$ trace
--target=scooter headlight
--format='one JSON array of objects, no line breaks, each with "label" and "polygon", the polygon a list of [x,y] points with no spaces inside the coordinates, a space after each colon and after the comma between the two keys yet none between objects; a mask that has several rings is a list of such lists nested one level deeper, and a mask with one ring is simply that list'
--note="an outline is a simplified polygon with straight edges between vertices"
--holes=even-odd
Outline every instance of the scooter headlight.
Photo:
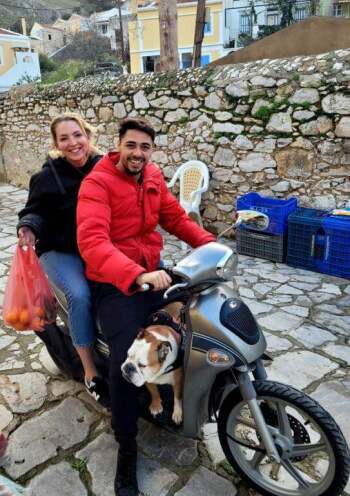
[{"label": "scooter headlight", "polygon": [[217,265],[216,270],[217,275],[222,279],[227,281],[231,281],[234,277],[236,275],[236,271],[238,263],[238,258],[236,252],[231,252],[231,253],[222,258]]}]

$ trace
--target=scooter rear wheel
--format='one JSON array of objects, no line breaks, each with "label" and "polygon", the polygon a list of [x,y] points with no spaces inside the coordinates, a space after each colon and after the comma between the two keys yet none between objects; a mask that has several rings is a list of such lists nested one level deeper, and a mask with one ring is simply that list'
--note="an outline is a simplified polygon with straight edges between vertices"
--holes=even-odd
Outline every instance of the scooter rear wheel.
[{"label": "scooter rear wheel", "polygon": [[218,431],[221,445],[227,459],[233,467],[249,484],[263,495],[270,496],[340,496],[348,480],[350,469],[349,450],[342,432],[334,420],[317,402],[300,391],[286,385],[269,381],[254,381],[254,385],[260,406],[281,458],[281,463],[271,461],[267,454],[246,401],[242,397],[238,388],[232,391],[225,399],[220,409],[218,419]]}]

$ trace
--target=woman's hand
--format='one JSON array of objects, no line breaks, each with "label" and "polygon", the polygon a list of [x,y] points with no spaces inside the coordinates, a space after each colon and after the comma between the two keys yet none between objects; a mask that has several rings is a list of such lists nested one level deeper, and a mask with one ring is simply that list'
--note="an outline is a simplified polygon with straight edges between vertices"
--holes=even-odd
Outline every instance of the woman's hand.
[{"label": "woman's hand", "polygon": [[18,233],[19,241],[19,245],[22,246],[28,245],[33,246],[35,245],[36,239],[35,235],[32,230],[28,227],[27,226],[23,226],[19,228]]},{"label": "woman's hand", "polygon": [[138,276],[135,281],[137,285],[141,287],[144,283],[153,285],[153,291],[157,291],[161,290],[166,289],[170,286],[172,281],[170,276],[168,275],[166,271],[162,270],[158,270],[152,272],[144,273]]}]

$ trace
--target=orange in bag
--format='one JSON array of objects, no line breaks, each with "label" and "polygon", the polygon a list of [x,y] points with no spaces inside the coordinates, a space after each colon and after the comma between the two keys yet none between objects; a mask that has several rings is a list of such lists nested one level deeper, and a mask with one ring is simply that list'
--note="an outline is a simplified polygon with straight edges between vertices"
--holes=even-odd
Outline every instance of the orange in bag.
[{"label": "orange in bag", "polygon": [[46,276],[41,267],[39,260],[31,246],[20,246],[18,245],[13,259],[5,290],[3,309],[3,319],[5,324],[19,331],[26,330],[30,330],[40,331],[44,329],[45,325],[54,322],[56,318],[56,301]]}]

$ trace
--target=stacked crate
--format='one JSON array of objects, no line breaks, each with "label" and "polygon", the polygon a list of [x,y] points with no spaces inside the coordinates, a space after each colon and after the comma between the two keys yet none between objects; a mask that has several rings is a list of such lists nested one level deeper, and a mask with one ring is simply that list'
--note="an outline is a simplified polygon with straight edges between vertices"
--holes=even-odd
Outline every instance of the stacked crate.
[{"label": "stacked crate", "polygon": [[297,207],[297,202],[296,198],[291,198],[284,200],[269,197],[265,197],[255,192],[251,192],[237,199],[237,210],[254,210],[259,211],[265,214],[269,217],[269,226],[263,231],[255,231],[248,228],[248,226],[240,226],[236,231],[237,252],[240,254],[262,258],[277,262],[282,262],[285,260],[287,243],[287,225],[288,217]]},{"label": "stacked crate", "polygon": [[350,278],[350,217],[334,216],[328,211],[305,208],[298,208],[295,212],[290,215],[288,221],[288,234],[287,263],[294,267],[298,267],[346,278]]}]

